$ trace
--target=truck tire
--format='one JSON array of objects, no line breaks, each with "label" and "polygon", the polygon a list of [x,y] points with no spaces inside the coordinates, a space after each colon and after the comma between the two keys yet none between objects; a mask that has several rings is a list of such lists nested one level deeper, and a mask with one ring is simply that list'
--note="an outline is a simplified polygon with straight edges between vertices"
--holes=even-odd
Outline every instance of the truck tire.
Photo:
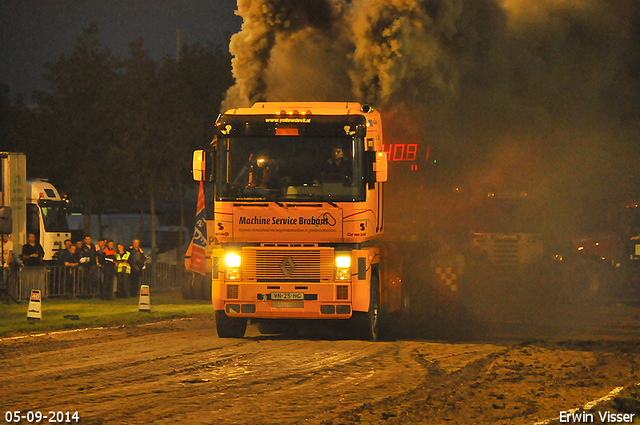
[{"label": "truck tire", "polygon": [[232,318],[226,315],[225,310],[216,310],[215,313],[216,325],[217,333],[220,338],[243,338],[247,327],[247,318]]},{"label": "truck tire", "polygon": [[379,321],[380,313],[379,283],[377,275],[373,275],[370,284],[370,301],[369,310],[366,312],[354,312],[351,319],[356,339],[376,341],[379,337],[380,325]]}]

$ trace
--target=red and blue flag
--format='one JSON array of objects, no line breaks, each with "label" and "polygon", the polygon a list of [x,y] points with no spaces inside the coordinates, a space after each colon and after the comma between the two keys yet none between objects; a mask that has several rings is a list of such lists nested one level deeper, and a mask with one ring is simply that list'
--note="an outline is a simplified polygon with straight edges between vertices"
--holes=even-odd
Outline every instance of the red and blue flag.
[{"label": "red and blue flag", "polygon": [[192,243],[191,262],[191,270],[202,275],[206,275],[206,258],[207,236],[205,208],[205,200],[204,195],[203,182],[201,181],[200,183],[195,225]]}]

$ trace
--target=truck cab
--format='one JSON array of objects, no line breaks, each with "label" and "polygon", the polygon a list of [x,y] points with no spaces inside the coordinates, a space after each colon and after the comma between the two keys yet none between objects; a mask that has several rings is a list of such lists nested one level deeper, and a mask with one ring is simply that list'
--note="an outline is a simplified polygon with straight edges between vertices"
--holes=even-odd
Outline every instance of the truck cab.
[{"label": "truck cab", "polygon": [[27,184],[26,223],[27,233],[35,233],[37,239],[44,249],[44,261],[51,261],[55,259],[60,251],[64,248],[64,240],[72,238],[68,227],[66,214],[67,206],[67,201],[61,197],[56,188],[46,180],[42,179],[28,179]]},{"label": "truck cab", "polygon": [[375,240],[384,230],[383,185],[387,177],[387,154],[382,151],[382,127],[380,114],[366,105],[350,102],[258,102],[250,108],[231,109],[220,116],[216,123],[217,133],[210,150],[212,159],[207,162],[205,150],[194,152],[194,179],[212,181],[214,185],[214,228],[217,245],[212,252],[212,297],[219,337],[243,337],[248,318],[259,322],[277,319],[333,319],[353,322],[361,338],[376,339],[379,331],[379,311],[397,308],[387,302],[387,289],[380,279],[381,250]]},{"label": "truck cab", "polygon": [[56,255],[64,246],[64,240],[71,237],[68,227],[66,217],[67,202],[60,195],[55,187],[45,179],[26,179],[26,157],[23,153],[15,152],[0,152],[0,205],[11,208],[11,239],[14,245],[14,258],[18,259],[23,246],[27,241],[27,233],[34,233],[44,250],[44,261],[52,261]]}]

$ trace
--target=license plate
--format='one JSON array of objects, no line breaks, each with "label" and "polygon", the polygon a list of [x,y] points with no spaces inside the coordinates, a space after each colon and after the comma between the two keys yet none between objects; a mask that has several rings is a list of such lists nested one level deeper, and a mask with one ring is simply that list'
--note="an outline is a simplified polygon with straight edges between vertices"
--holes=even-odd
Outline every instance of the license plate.
[{"label": "license plate", "polygon": [[271,300],[304,300],[304,293],[300,292],[278,292],[274,293],[271,293]]}]

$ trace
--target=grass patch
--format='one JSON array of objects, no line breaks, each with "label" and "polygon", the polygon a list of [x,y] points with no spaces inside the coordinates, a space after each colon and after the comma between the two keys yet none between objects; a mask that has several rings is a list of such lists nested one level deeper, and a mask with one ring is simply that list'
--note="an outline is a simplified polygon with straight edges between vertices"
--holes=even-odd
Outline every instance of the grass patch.
[{"label": "grass patch", "polygon": [[[27,320],[28,301],[23,301],[19,304],[0,304],[0,337],[21,333],[83,328],[88,327],[113,326],[156,321],[165,319],[190,316],[196,314],[213,314],[213,309],[210,301],[204,300],[183,300],[180,295],[173,293],[167,293],[156,295],[151,295],[151,312],[138,312],[138,298],[122,299],[116,299],[108,301],[95,298],[87,299],[46,299],[42,301],[42,320]],[[80,320],[73,320],[63,317],[67,315],[77,315]]]}]

